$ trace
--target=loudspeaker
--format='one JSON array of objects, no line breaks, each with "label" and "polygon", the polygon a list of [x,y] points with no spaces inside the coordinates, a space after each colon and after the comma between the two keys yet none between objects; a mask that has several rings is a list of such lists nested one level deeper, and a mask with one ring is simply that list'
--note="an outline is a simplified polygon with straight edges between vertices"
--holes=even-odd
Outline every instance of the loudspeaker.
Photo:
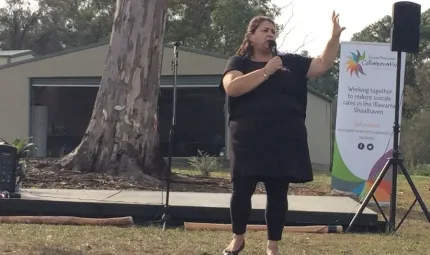
[{"label": "loudspeaker", "polygon": [[421,5],[411,2],[403,1],[394,3],[392,11],[392,24],[390,33],[391,39],[391,51],[415,53],[419,51],[420,30],[421,10]]},{"label": "loudspeaker", "polygon": [[17,167],[18,153],[17,148],[10,145],[4,144],[0,144],[0,193],[6,191],[9,193],[16,193],[16,177]]}]

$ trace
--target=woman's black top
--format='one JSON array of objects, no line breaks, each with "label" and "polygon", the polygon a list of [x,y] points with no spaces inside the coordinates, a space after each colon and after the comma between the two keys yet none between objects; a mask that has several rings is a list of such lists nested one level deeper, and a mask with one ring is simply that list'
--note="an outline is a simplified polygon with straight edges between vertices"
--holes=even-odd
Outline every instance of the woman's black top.
[{"label": "woman's black top", "polygon": [[[288,72],[279,70],[253,90],[238,97],[229,97],[229,110],[230,120],[241,118],[265,116],[284,117],[288,117],[289,115],[306,116],[307,94],[307,80],[306,75],[312,59],[295,54],[286,54],[281,56],[284,66],[288,68]],[[224,74],[231,70],[238,70],[245,74],[264,67],[267,62],[256,62],[251,60],[247,57],[233,56],[229,60],[225,69]],[[221,81],[221,90],[223,85]]]},{"label": "woman's black top", "polygon": [[[291,182],[301,183],[313,180],[312,169],[307,140],[307,132],[305,123],[307,99],[307,80],[306,75],[312,59],[293,54],[286,54],[281,56],[284,66],[288,68],[288,72],[279,70],[250,92],[237,97],[229,97],[229,143],[231,179],[247,177],[261,177],[264,181],[266,177],[286,178]],[[253,61],[246,57],[233,56],[228,61],[224,74],[231,70],[239,70],[245,74],[264,67],[266,63]],[[221,80],[221,90],[223,85]]]}]

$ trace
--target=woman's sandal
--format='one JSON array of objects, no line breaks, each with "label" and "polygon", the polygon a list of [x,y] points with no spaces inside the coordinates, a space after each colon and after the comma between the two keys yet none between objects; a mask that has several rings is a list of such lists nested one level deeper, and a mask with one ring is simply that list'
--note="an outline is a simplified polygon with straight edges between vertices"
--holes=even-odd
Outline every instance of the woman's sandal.
[{"label": "woman's sandal", "polygon": [[234,251],[230,251],[226,250],[223,251],[223,255],[238,255],[245,247],[245,241],[244,239],[239,249]]}]

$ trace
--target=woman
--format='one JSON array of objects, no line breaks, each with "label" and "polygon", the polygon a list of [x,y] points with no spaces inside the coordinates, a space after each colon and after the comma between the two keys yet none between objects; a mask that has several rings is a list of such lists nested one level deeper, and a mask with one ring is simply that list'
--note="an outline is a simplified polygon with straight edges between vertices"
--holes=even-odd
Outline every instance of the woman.
[{"label": "woman", "polygon": [[337,15],[333,12],[333,32],[325,50],[321,56],[314,58],[309,58],[293,54],[287,54],[273,57],[268,43],[275,39],[276,34],[274,21],[268,17],[260,16],[253,18],[250,22],[244,40],[236,55],[230,58],[226,67],[220,86],[229,96],[229,122],[231,154],[231,170],[232,194],[230,207],[234,238],[224,251],[225,255],[237,254],[244,249],[245,243],[244,235],[251,208],[251,198],[258,182],[264,182],[267,195],[266,222],[268,231],[267,235],[268,241],[266,250],[268,255],[279,255],[278,242],[282,236],[285,212],[288,208],[287,197],[288,188],[290,183],[302,183],[312,181],[313,177],[307,141],[307,133],[305,124],[307,97],[307,78],[319,76],[326,72],[332,65],[338,53],[340,34],[346,28],[340,28]]}]

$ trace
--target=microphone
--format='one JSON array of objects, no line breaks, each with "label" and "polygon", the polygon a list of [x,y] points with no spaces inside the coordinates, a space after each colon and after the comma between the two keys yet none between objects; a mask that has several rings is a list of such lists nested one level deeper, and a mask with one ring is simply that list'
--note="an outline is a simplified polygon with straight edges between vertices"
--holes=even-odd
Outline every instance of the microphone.
[{"label": "microphone", "polygon": [[273,57],[277,56],[278,55],[276,43],[274,40],[270,40],[269,42],[268,40],[269,47],[271,51]]},{"label": "microphone", "polygon": [[[269,40],[271,41],[268,41],[269,46],[273,57],[278,56],[278,50],[277,52],[276,42],[273,40]],[[283,66],[281,70],[284,71],[289,71],[287,72],[291,71],[287,68],[289,67]]]}]

